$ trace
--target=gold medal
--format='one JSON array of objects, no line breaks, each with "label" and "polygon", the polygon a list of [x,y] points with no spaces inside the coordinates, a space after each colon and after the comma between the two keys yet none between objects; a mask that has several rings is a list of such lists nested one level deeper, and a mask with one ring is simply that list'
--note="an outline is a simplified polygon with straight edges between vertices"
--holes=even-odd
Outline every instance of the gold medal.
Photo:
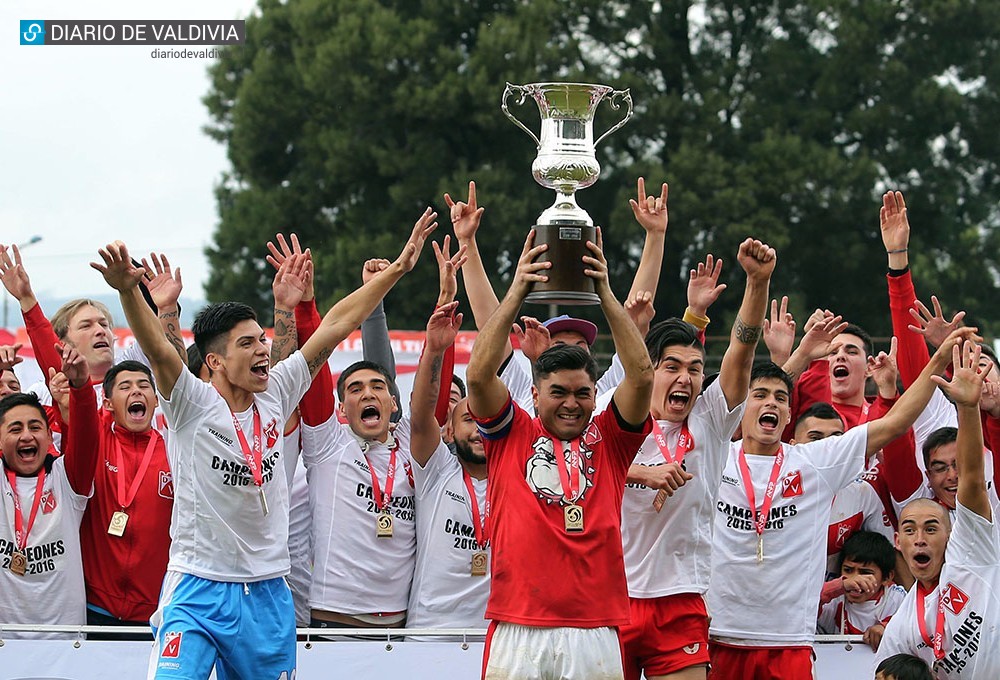
[{"label": "gold medal", "polygon": [[258,487],[259,494],[259,498],[263,513],[264,517],[268,515],[269,511],[265,493],[262,486]]},{"label": "gold medal", "polygon": [[376,534],[377,538],[391,538],[393,535],[393,521],[392,516],[386,511],[382,511],[377,517],[377,523],[376,521],[377,530]]},{"label": "gold medal", "polygon": [[123,536],[129,518],[128,514],[123,511],[116,511],[112,515],[107,532],[108,534],[119,537]]},{"label": "gold medal", "polygon": [[488,556],[486,552],[482,551],[473,552],[471,563],[471,576],[486,576],[488,567]]},{"label": "gold medal", "polygon": [[758,563],[762,563],[764,559],[763,544],[763,537],[761,533],[758,537],[756,558]]},{"label": "gold medal", "polygon": [[12,555],[9,566],[10,571],[16,575],[21,576],[25,576],[27,569],[27,560],[25,554],[19,550],[15,550]]},{"label": "gold medal", "polygon": [[571,504],[564,507],[564,515],[565,531],[568,533],[579,533],[584,531],[583,507],[575,504]]}]

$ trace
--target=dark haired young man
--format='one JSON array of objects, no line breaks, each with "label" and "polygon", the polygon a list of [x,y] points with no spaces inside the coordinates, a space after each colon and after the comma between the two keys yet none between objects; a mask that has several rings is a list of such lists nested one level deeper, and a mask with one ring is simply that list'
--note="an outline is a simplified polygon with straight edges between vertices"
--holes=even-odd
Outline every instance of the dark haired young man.
[{"label": "dark haired young man", "polygon": [[[383,296],[415,263],[435,216],[428,209],[418,221],[400,257],[378,277],[341,300],[328,313],[310,340],[288,358],[271,367],[265,336],[250,307],[230,302],[211,306],[201,312],[195,324],[195,340],[211,373],[211,384],[202,383],[186,367],[137,289],[144,270],[134,267],[123,243],[111,243],[99,252],[102,262],[91,264],[118,293],[131,328],[150,362],[171,432],[168,448],[175,493],[170,560],[153,626],[156,638],[149,674],[158,678],[207,678],[216,664],[225,674],[246,677],[292,677],[295,669],[295,624],[292,598],[283,577],[289,572],[288,538],[288,492],[281,428],[336,344],[355,329]],[[283,263],[282,282],[304,289],[305,257],[299,254]]]},{"label": "dark haired young man", "polygon": [[713,505],[728,453],[729,442],[740,421],[761,324],[766,311],[770,278],[777,262],[773,248],[749,238],[740,245],[737,259],[747,275],[743,298],[717,380],[703,391],[705,355],[696,327],[675,318],[655,324],[646,335],[646,347],[655,367],[651,406],[654,433],[647,437],[630,469],[622,509],[622,535],[631,611],[631,622],[623,628],[625,678],[637,680],[643,672],[647,678],[705,678],[709,661],[708,618],[703,595],[708,591],[711,561]]},{"label": "dark haired young man", "polygon": [[900,653],[884,659],[876,666],[875,680],[935,680],[927,664],[919,658],[909,654]]},{"label": "dark haired young man", "polygon": [[917,380],[884,417],[848,430],[844,435],[799,445],[782,445],[781,434],[790,419],[791,380],[783,370],[769,362],[754,366],[742,427],[743,440],[733,443],[717,496],[709,608],[712,613],[712,680],[788,678],[812,678],[812,643],[824,570],[826,533],[833,496],[862,471],[866,457],[906,431],[926,405],[934,388],[930,377],[946,368],[951,347],[975,329],[962,329],[953,334]]},{"label": "dark haired young man", "polygon": [[[0,621],[7,623],[81,625],[86,622],[86,600],[80,549],[80,525],[92,487],[97,460],[94,450],[76,446],[81,438],[96,437],[97,432],[81,425],[80,436],[68,441],[63,455],[57,458],[50,455],[51,433],[44,408],[35,394],[15,393],[0,399],[0,451],[3,461],[0,501]],[[95,406],[86,362],[74,348],[66,347],[63,351],[62,369],[71,383],[71,401]],[[33,634],[12,634],[7,631],[6,636],[37,637]]]},{"label": "dark haired young man", "polygon": [[168,560],[173,493],[173,483],[164,439],[152,426],[154,412],[158,402],[150,367],[135,361],[123,361],[113,366],[104,376],[102,409],[98,411],[95,404],[71,399],[68,431],[78,450],[86,448],[99,462],[95,477],[94,492],[81,526],[84,573],[87,586],[88,620],[89,625],[145,625],[155,611]]},{"label": "dark haired young man", "polygon": [[548,246],[533,246],[533,230],[525,242],[511,287],[475,343],[466,374],[469,387],[469,407],[483,437],[490,483],[488,493],[493,557],[491,590],[486,615],[491,620],[484,659],[484,678],[561,677],[623,678],[618,628],[630,619],[621,546],[621,502],[628,468],[651,427],[648,412],[654,371],[638,330],[612,292],[600,243],[587,243],[591,254],[583,258],[586,275],[592,277],[626,374],[608,409],[591,419],[595,406],[596,367],[590,353],[573,345],[556,345],[543,352],[535,366],[533,398],[538,417],[533,418],[516,404],[496,372],[506,357],[505,339],[533,282],[545,280],[550,263],[536,261]]},{"label": "dark haired young man", "polygon": [[901,652],[914,655],[930,665],[936,679],[992,680],[1000,676],[1000,628],[997,624],[1000,613],[1000,535],[987,489],[979,404],[984,378],[992,367],[989,361],[982,365],[980,348],[969,341],[951,351],[954,375],[950,382],[936,378],[958,410],[957,460],[958,476],[954,524],[943,506],[926,498],[912,501],[901,511],[897,544],[917,581],[887,627],[875,663]]}]

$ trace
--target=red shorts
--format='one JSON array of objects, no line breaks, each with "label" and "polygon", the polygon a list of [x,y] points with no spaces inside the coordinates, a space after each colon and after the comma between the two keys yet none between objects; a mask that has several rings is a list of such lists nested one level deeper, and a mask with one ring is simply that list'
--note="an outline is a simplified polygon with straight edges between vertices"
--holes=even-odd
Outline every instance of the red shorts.
[{"label": "red shorts", "polygon": [[713,642],[711,646],[711,670],[707,680],[814,680],[813,660],[813,650],[809,647],[740,647]]},{"label": "red shorts", "polygon": [[630,598],[631,622],[620,629],[623,646],[623,660],[626,680],[638,680],[643,670],[647,677],[671,674],[692,666],[707,665],[709,661],[708,617],[703,597],[696,593],[683,593],[657,598],[644,599]]}]

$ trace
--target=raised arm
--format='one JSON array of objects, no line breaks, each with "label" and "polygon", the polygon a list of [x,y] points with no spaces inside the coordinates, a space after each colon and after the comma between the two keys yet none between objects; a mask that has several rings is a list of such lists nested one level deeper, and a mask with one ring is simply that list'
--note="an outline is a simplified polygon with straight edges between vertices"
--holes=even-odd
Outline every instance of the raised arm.
[{"label": "raised arm", "polygon": [[992,362],[988,360],[980,367],[981,347],[973,342],[965,342],[963,347],[956,343],[952,349],[952,363],[954,370],[952,380],[948,382],[939,376],[934,376],[934,382],[942,387],[955,404],[958,414],[957,455],[958,479],[957,502],[991,522],[992,512],[987,491],[987,482],[985,475],[982,428],[979,413],[979,401],[985,377],[992,368]]},{"label": "raised arm", "polygon": [[548,278],[544,271],[552,265],[548,262],[534,262],[548,248],[547,244],[534,246],[535,230],[530,230],[526,239],[513,280],[504,299],[482,328],[473,347],[466,374],[469,391],[469,404],[471,412],[479,417],[491,417],[496,415],[504,405],[510,393],[496,374],[509,352],[509,333],[524,300],[534,282],[546,282]]},{"label": "raised arm", "polygon": [[952,332],[934,354],[917,379],[901,396],[885,416],[868,424],[867,443],[867,455],[871,455],[896,438],[903,435],[911,427],[928,403],[935,388],[935,382],[931,377],[943,373],[951,360],[953,348],[964,340],[982,342],[981,338],[975,334],[977,328],[965,327]]},{"label": "raised arm", "polygon": [[769,283],[776,264],[775,250],[761,241],[747,238],[740,246],[737,259],[747,276],[743,299],[731,332],[730,342],[721,364],[719,380],[729,408],[734,408],[746,399],[756,346],[761,336],[769,295]]},{"label": "raised arm", "polygon": [[183,288],[180,267],[172,268],[165,254],[151,253],[149,260],[143,258],[141,263],[145,271],[144,282],[152,302],[156,307],[156,312],[162,330],[183,361],[187,360],[186,348],[180,330],[180,313],[179,298]]},{"label": "raised arm", "polygon": [[296,306],[308,296],[310,300],[314,297],[313,284],[313,265],[311,253],[308,249],[303,252],[296,234],[290,234],[291,245],[280,232],[276,237],[277,245],[271,241],[266,243],[269,254],[266,259],[276,270],[272,283],[272,292],[274,303],[274,332],[269,362],[274,365],[291,355],[298,347],[295,313]]},{"label": "raised arm", "polygon": [[428,321],[423,351],[415,375],[410,405],[411,421],[411,439],[410,448],[412,457],[421,467],[425,466],[440,444],[441,432],[435,413],[443,378],[443,360],[446,349],[453,344],[462,320],[462,313],[456,313],[458,302],[454,301],[437,308]]},{"label": "raised arm", "polygon": [[91,263],[91,267],[99,271],[110,286],[119,292],[120,300],[128,323],[138,343],[150,362],[158,390],[168,400],[181,370],[186,370],[184,362],[163,332],[158,319],[141,295],[138,285],[145,272],[144,268],[134,266],[125,244],[119,240],[98,251],[103,263]]},{"label": "raised arm", "polygon": [[42,311],[33,292],[29,278],[16,245],[12,245],[10,255],[4,245],[0,243],[0,279],[8,293],[18,300],[34,356],[48,385],[49,369],[59,372],[62,361],[60,354],[54,347],[59,340],[54,331],[51,324]]},{"label": "raised arm", "polygon": [[301,352],[308,363],[311,373],[315,376],[320,367],[327,361],[334,347],[354,331],[402,276],[413,269],[427,237],[437,226],[436,213],[427,208],[415,224],[409,239],[397,259],[388,267],[377,275],[367,284],[360,287],[334,305],[327,313],[313,335],[302,347]]},{"label": "raised arm", "polygon": [[62,349],[62,374],[68,379],[70,387],[70,421],[64,437],[63,453],[65,460],[67,477],[75,493],[79,495],[89,495],[93,484],[99,458],[99,443],[100,439],[99,420],[96,403],[89,379],[89,368],[85,359],[73,348],[67,346]]},{"label": "raised arm", "polygon": [[796,325],[792,314],[787,311],[788,297],[783,295],[779,307],[777,299],[772,299],[770,307],[770,317],[764,319],[763,328],[763,338],[772,362],[779,366],[783,366],[790,358],[794,342]]},{"label": "raised arm", "polygon": [[654,301],[660,276],[666,232],[668,225],[668,183],[661,184],[661,193],[659,197],[646,196],[644,178],[639,177],[637,181],[637,197],[628,201],[636,220],[645,231],[645,240],[639,263],[627,299],[635,300],[641,291],[650,294],[650,302]]},{"label": "raised arm", "polygon": [[597,229],[597,243],[587,241],[587,247],[591,253],[582,258],[587,267],[583,273],[595,281],[595,291],[599,297],[603,313],[608,322],[617,353],[624,369],[625,376],[612,398],[622,420],[631,425],[641,425],[648,417],[653,381],[653,367],[642,336],[620,302],[616,299],[610,286],[607,263],[602,250],[602,232]]}]

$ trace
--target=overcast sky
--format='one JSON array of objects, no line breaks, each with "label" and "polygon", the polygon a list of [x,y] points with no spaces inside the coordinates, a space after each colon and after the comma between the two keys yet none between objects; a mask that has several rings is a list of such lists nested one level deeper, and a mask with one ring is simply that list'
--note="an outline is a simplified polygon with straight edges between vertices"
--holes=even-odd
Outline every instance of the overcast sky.
[{"label": "overcast sky", "polygon": [[122,238],[134,252],[165,251],[182,268],[187,296],[202,298],[200,289],[207,277],[207,263],[202,253],[217,222],[212,188],[227,165],[224,148],[202,134],[209,117],[200,99],[208,91],[207,60],[151,58],[149,46],[19,46],[19,19],[244,19],[257,4],[251,0],[150,0],[140,3],[105,0],[6,0],[0,4],[0,92],[0,203],[0,243],[23,242],[38,234],[43,240],[24,251],[24,258],[36,292],[68,296],[106,293],[107,289],[98,273],[88,267],[99,246]]}]

